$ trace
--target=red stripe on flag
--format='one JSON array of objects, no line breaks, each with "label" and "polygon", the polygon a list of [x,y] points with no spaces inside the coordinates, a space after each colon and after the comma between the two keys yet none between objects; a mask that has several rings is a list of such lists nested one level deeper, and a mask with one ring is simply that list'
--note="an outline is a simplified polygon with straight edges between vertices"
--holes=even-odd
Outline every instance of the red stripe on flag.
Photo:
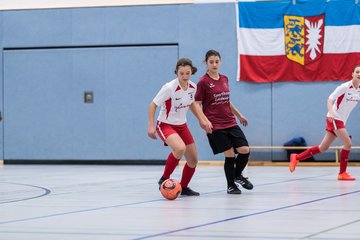
[{"label": "red stripe on flag", "polygon": [[240,80],[244,81],[261,83],[295,81],[303,82],[326,81],[341,81],[350,80],[352,77],[351,72],[352,74],[354,66],[360,64],[360,53],[349,53],[345,54],[323,54],[319,60],[304,66],[298,63],[288,60],[285,55],[281,56],[256,56],[240,55]]}]

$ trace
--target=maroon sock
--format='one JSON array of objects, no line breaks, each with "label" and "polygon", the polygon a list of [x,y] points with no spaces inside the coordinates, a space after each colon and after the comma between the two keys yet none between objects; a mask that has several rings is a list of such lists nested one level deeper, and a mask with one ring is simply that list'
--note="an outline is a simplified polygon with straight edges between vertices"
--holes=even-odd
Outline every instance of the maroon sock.
[{"label": "maroon sock", "polygon": [[163,176],[163,178],[168,179],[175,169],[178,164],[178,163],[180,159],[175,158],[171,151],[168,157],[166,162],[164,171]]},{"label": "maroon sock", "polygon": [[314,146],[310,148],[297,155],[297,160],[299,160],[299,161],[307,159],[319,153],[320,153],[320,151],[319,146]]},{"label": "maroon sock", "polygon": [[187,188],[190,181],[195,171],[195,168],[193,168],[189,167],[187,163],[184,166],[182,174],[181,182],[180,183],[183,188]]},{"label": "maroon sock", "polygon": [[341,149],[343,150],[341,150],[340,159],[340,172],[339,172],[340,174],[344,172],[346,172],[346,170],[348,163],[348,159],[350,152],[350,150]]}]

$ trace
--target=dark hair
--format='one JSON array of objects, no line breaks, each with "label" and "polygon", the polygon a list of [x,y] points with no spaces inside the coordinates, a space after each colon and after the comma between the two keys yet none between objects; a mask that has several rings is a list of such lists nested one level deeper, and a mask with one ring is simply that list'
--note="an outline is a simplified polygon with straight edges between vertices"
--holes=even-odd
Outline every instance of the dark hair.
[{"label": "dark hair", "polygon": [[360,67],[360,64],[356,65],[353,69],[353,73],[357,67]]},{"label": "dark hair", "polygon": [[177,62],[176,67],[174,72],[175,72],[176,75],[177,73],[177,71],[180,66],[189,66],[191,67],[192,75],[196,73],[197,72],[197,68],[194,66],[193,65],[191,60],[187,58],[180,58]]},{"label": "dark hair", "polygon": [[218,56],[220,59],[221,61],[221,57],[219,52],[215,50],[208,50],[205,56],[205,61],[206,63],[208,59],[212,56]]}]

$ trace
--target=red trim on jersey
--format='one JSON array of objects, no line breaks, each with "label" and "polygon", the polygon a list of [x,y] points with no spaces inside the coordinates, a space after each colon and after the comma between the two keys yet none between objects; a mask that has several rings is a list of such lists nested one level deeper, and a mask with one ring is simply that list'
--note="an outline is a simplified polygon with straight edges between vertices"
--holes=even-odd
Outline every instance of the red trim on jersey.
[{"label": "red trim on jersey", "polygon": [[178,85],[175,91],[175,92],[181,90],[181,87]]},{"label": "red trim on jersey", "polygon": [[165,101],[166,111],[166,120],[168,118],[170,110],[171,110],[172,102],[171,98],[169,98],[169,99]]},{"label": "red trim on jersey", "polygon": [[337,109],[339,109],[339,107],[345,95],[346,94],[342,94],[342,95],[338,97],[337,102]]},{"label": "red trim on jersey", "polygon": [[193,88],[196,89],[194,88],[196,87],[191,84],[189,84],[190,89],[191,88]]}]

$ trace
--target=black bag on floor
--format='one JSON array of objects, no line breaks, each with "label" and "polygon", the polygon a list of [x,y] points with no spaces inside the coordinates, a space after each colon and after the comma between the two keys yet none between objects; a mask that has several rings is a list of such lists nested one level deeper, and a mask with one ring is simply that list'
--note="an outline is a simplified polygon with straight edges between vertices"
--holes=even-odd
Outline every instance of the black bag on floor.
[{"label": "black bag on floor", "polygon": [[[307,146],[305,139],[302,137],[296,137],[292,139],[285,143],[284,144],[283,146]],[[287,153],[287,160],[290,161],[290,156],[293,152],[294,153],[298,154],[302,152],[307,149],[286,149]],[[309,158],[302,161],[317,161],[312,157]]]}]

